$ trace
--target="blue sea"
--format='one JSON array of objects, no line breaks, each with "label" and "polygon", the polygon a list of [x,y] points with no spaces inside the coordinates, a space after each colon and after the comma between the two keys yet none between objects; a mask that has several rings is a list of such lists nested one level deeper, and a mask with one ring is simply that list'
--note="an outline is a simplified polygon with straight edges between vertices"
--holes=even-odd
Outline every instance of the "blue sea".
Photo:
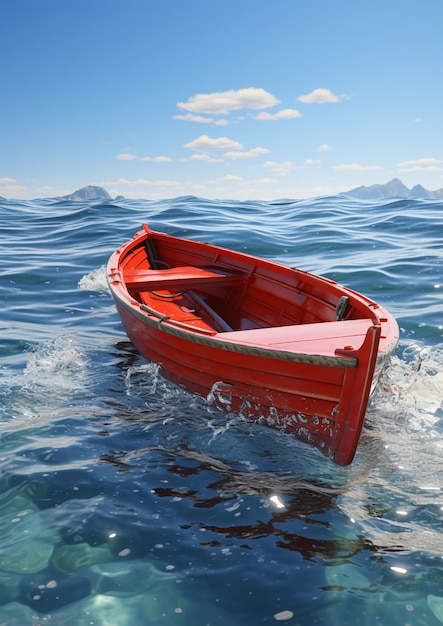
[{"label": "blue sea", "polygon": [[[76,202],[62,200],[0,201],[0,625],[5,626],[255,626],[281,623],[290,626],[437,626],[443,619],[443,202],[396,199],[368,202],[337,196],[298,201],[253,202],[211,201],[190,197],[158,201],[127,200]],[[145,220],[153,229],[238,249],[327,276],[378,301],[397,318],[401,331],[399,346],[369,408],[363,436],[353,465],[340,467],[294,437],[217,412],[200,399],[162,379],[157,367],[139,356],[124,334],[106,283],[105,265],[110,254],[139,229]]]}]

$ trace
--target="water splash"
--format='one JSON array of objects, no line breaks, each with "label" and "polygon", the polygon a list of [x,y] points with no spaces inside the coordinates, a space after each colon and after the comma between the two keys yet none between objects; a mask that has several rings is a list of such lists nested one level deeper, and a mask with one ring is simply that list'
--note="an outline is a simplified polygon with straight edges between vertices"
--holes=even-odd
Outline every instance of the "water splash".
[{"label": "water splash", "polygon": [[74,336],[64,335],[38,346],[31,354],[23,374],[23,388],[29,391],[51,389],[51,394],[61,392],[74,391],[84,388],[86,378],[87,358],[78,345]]},{"label": "water splash", "polygon": [[23,371],[19,372],[5,368],[0,385],[0,396],[3,400],[0,410],[0,420],[6,424],[14,422],[17,428],[22,422],[28,426],[38,421],[49,419],[78,395],[84,393],[87,383],[87,377],[89,361],[73,335],[63,335],[33,348]]},{"label": "water splash", "polygon": [[[358,202],[344,197],[281,202],[216,202],[191,197],[156,201],[121,200],[101,205],[61,201],[1,202],[0,233],[4,251],[1,288],[3,332],[0,374],[1,514],[5,539],[0,544],[6,570],[20,567],[17,553],[28,570],[39,570],[61,546],[89,542],[73,559],[72,572],[56,571],[52,557],[41,572],[0,571],[0,623],[21,625],[50,623],[80,626],[90,622],[117,626],[174,623],[248,624],[277,623],[295,623],[348,624],[437,625],[443,622],[442,567],[443,542],[442,397],[442,203],[433,201]],[[106,284],[105,265],[110,253],[134,234],[147,219],[153,229],[244,250],[323,274],[361,292],[386,306],[400,320],[403,344],[371,406],[358,455],[351,467],[337,468],[325,457],[289,436],[246,421],[230,422],[194,397],[166,382],[128,347]],[[98,563],[109,528],[120,538],[111,560]],[[162,575],[173,562],[180,578],[167,581]],[[127,556],[119,556],[127,546],[133,551]],[[77,568],[87,556],[92,564]]]},{"label": "water splash", "polygon": [[425,436],[441,438],[443,442],[443,344],[432,346],[422,346],[415,343],[408,343],[392,361],[390,366],[386,371],[373,403],[373,409],[381,411],[390,418],[396,417],[395,423],[399,423],[399,417],[407,421],[408,431],[420,433]]},{"label": "water splash", "polygon": [[106,268],[103,264],[100,268],[97,268],[85,275],[79,280],[78,285],[79,289],[91,291],[110,291],[107,280],[106,272]]}]

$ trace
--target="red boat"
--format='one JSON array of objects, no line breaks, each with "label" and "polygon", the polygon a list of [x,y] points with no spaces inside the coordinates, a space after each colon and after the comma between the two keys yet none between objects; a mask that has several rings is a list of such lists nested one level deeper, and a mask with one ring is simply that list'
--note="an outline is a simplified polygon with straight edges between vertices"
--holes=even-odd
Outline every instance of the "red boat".
[{"label": "red boat", "polygon": [[146,224],[142,229],[110,257],[107,269],[109,284],[120,316],[128,337],[144,357],[159,364],[166,377],[215,403],[248,419],[255,419],[288,432],[313,445],[339,465],[351,464],[356,451],[369,399],[380,374],[398,340],[398,324],[387,311],[371,300],[331,280],[240,252],[152,231]]}]

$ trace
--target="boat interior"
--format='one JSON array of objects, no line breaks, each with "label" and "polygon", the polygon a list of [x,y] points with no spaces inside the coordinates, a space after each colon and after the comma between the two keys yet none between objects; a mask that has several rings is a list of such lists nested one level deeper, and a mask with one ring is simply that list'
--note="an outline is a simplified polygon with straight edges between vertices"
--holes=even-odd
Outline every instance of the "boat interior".
[{"label": "boat interior", "polygon": [[343,295],[342,290],[332,281],[308,273],[265,261],[236,252],[173,237],[159,233],[153,233],[131,249],[121,261],[125,284],[131,296],[141,303],[143,308],[161,318],[201,333],[213,334],[273,327],[367,318],[368,314],[358,301]]}]

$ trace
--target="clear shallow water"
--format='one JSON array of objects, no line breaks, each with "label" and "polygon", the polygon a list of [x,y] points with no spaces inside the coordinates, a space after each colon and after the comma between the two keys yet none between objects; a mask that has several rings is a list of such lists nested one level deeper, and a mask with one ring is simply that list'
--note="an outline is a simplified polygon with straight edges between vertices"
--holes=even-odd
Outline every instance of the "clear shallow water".
[{"label": "clear shallow water", "polygon": [[[157,202],[128,201],[88,204],[48,201],[0,201],[0,400],[0,624],[27,626],[37,624],[115,626],[288,624],[357,625],[435,625],[443,623],[443,237],[443,206],[441,202],[394,200],[376,204],[335,197],[296,202],[211,202],[189,197]],[[104,266],[111,252],[136,232],[144,220],[154,228],[243,250],[328,276],[379,301],[397,317],[401,330],[400,347],[367,415],[367,423],[355,461],[350,467],[340,468],[290,436],[211,412],[203,401],[161,379],[155,366],[138,357],[123,332],[106,285]]]}]

